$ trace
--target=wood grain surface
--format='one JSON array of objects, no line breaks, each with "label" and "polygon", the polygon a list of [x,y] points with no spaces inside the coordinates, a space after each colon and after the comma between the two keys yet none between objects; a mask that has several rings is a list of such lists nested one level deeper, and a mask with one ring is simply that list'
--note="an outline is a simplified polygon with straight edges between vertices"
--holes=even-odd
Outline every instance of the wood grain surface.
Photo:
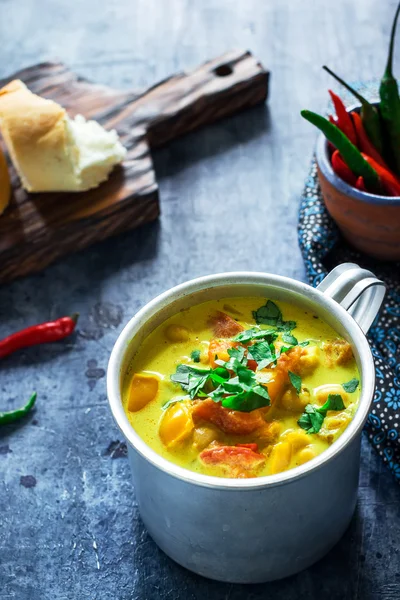
[{"label": "wood grain surface", "polygon": [[107,129],[116,129],[128,152],[123,164],[115,168],[108,180],[99,187],[83,193],[51,193],[29,194],[23,190],[15,170],[11,168],[13,198],[10,206],[0,220],[0,283],[42,269],[60,257],[116,234],[155,219],[159,214],[158,190],[150,150],[191,131],[264,101],[268,92],[268,74],[249,52],[233,51],[207,62],[191,72],[172,76],[141,93],[122,92],[86,81],[60,63],[43,63],[23,70],[0,82],[0,86],[15,78],[21,79],[33,92],[56,101],[67,109],[70,116],[80,114],[97,120]]}]

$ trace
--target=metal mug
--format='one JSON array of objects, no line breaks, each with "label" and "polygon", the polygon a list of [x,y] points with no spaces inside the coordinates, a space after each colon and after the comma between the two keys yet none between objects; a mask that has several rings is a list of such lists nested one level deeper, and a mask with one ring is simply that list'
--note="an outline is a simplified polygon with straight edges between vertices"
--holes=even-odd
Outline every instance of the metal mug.
[{"label": "metal mug", "polygon": [[[108,397],[112,413],[127,442],[129,458],[141,517],[151,536],[163,551],[181,565],[205,577],[231,583],[260,583],[289,576],[313,564],[333,547],[348,527],[356,505],[359,473],[361,433],[373,400],[375,381],[373,358],[365,335],[379,310],[385,293],[385,285],[370,272],[350,263],[336,267],[316,289],[289,278],[262,273],[240,272],[207,276],[179,285],[155,298],[135,315],[122,331],[112,351],[107,374]],[[318,315],[351,344],[360,373],[361,391],[358,409],[345,431],[327,450],[306,464],[280,474],[248,479],[227,479],[203,475],[182,468],[160,456],[144,442],[131,426],[122,406],[121,381],[128,364],[150,332],[172,315],[183,309],[208,300],[233,296],[257,296],[291,302]]]}]

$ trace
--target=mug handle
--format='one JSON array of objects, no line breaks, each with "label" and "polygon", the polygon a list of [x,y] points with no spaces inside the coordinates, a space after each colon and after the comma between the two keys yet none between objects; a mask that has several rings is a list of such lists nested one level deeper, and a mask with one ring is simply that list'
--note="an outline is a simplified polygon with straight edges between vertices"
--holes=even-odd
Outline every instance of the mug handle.
[{"label": "mug handle", "polygon": [[317,289],[337,302],[350,313],[365,334],[367,333],[380,309],[386,292],[386,287],[384,283],[375,277],[373,273],[353,263],[343,263],[332,270],[317,287]]}]

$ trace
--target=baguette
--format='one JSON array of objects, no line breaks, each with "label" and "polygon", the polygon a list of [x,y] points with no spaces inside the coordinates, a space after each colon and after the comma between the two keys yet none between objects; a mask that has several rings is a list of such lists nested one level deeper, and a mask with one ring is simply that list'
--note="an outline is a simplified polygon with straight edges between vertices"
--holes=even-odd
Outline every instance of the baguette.
[{"label": "baguette", "polygon": [[31,92],[21,80],[14,80],[0,90],[0,130],[13,163],[21,180],[22,185],[28,192],[83,191],[96,187],[107,178],[115,165],[121,163],[126,154],[126,150],[120,142],[116,130],[106,131],[97,121],[87,121],[80,114],[71,120],[65,109],[55,102],[41,97]]}]

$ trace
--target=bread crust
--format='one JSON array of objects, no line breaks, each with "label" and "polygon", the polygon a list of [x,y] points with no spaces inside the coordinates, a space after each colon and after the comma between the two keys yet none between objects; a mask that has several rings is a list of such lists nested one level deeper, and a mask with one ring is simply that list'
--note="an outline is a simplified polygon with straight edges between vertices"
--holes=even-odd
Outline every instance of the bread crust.
[{"label": "bread crust", "polygon": [[14,80],[0,90],[0,129],[8,150],[25,189],[29,191],[55,191],[61,189],[68,189],[72,182],[62,181],[70,169],[69,165],[70,161],[66,154],[67,143],[66,134],[66,111],[61,106],[54,102],[33,94],[21,80]]},{"label": "bread crust", "polygon": [[93,127],[80,116],[86,130],[78,145],[75,136],[76,123],[70,120],[65,109],[55,102],[41,97],[31,92],[21,80],[13,80],[0,90],[0,130],[14,165],[20,177],[23,186],[28,192],[83,191],[97,186],[107,178],[114,165],[122,160],[126,152],[118,140],[118,136],[113,132],[117,149],[115,153],[104,150],[103,161],[96,162],[96,153],[92,164],[82,164],[84,150],[82,146]]}]

